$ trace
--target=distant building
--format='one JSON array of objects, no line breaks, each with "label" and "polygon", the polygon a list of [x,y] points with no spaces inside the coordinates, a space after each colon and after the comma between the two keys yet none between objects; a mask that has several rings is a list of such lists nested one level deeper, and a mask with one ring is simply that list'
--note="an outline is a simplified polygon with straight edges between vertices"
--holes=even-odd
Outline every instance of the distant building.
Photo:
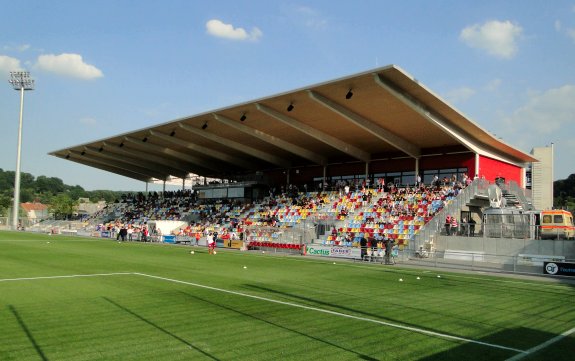
[{"label": "distant building", "polygon": [[44,204],[35,202],[31,203],[29,202],[21,203],[20,207],[25,210],[27,214],[27,218],[32,221],[38,221],[49,218],[49,213],[48,206]]},{"label": "distant building", "polygon": [[554,148],[552,143],[551,146],[543,147],[534,147],[531,152],[534,158],[538,159],[538,162],[533,162],[526,172],[526,188],[531,189],[532,195],[532,202],[535,209],[540,210],[553,209],[553,195],[554,191],[553,187],[554,169],[553,163],[554,155]]},{"label": "distant building", "polygon": [[106,203],[105,201],[101,201],[97,202],[94,203],[89,200],[89,198],[79,198],[79,202],[77,208],[77,213],[80,215],[91,215],[105,208],[106,207]]}]

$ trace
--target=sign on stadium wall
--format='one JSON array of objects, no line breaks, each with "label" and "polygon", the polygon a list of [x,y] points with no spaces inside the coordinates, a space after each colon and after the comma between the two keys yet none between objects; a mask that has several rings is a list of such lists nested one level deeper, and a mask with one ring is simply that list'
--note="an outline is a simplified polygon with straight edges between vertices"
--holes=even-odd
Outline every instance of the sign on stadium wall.
[{"label": "sign on stadium wall", "polygon": [[351,247],[346,247],[315,245],[308,245],[305,249],[305,255],[312,256],[332,257],[347,258],[360,258],[361,253],[359,248]]},{"label": "sign on stadium wall", "polygon": [[557,262],[544,262],[544,274],[554,275],[569,276],[575,277],[575,263]]}]

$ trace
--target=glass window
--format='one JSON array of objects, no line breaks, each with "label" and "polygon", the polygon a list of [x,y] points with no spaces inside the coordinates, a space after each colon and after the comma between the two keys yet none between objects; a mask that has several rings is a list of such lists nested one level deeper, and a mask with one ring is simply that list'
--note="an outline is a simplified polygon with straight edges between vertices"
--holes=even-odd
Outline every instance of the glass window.
[{"label": "glass window", "polygon": [[563,223],[563,215],[554,215],[554,223]]},{"label": "glass window", "polygon": [[434,174],[425,174],[423,177],[422,181],[426,184],[431,184],[434,178]]},{"label": "glass window", "polygon": [[552,223],[552,216],[550,215],[544,215],[542,221],[542,223]]},{"label": "glass window", "polygon": [[401,177],[403,178],[402,179],[401,184],[406,185],[411,185],[415,184],[415,176],[413,175],[405,175]]}]

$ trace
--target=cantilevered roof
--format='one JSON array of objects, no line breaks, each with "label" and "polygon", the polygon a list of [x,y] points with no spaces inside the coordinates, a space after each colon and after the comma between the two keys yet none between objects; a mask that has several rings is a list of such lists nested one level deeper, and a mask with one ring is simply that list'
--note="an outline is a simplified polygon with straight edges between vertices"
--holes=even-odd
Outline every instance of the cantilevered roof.
[{"label": "cantilevered roof", "polygon": [[391,65],[295,90],[178,119],[154,126],[54,151],[51,155],[142,181],[163,180],[186,177],[189,173],[216,178],[230,178],[259,171],[315,165],[326,165],[354,161],[368,162],[373,160],[405,156],[415,158],[448,151],[457,152],[469,151],[520,165],[537,160],[529,155],[499,140],[451,106],[397,66]]}]

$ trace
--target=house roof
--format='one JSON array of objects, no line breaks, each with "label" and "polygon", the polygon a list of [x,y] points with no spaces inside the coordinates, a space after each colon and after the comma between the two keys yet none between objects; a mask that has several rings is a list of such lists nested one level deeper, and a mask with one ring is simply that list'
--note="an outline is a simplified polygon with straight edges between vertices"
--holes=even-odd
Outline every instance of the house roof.
[{"label": "house roof", "polygon": [[27,212],[34,211],[43,211],[48,209],[48,206],[44,204],[35,202],[33,203],[27,202],[25,203],[21,203],[21,207]]}]

